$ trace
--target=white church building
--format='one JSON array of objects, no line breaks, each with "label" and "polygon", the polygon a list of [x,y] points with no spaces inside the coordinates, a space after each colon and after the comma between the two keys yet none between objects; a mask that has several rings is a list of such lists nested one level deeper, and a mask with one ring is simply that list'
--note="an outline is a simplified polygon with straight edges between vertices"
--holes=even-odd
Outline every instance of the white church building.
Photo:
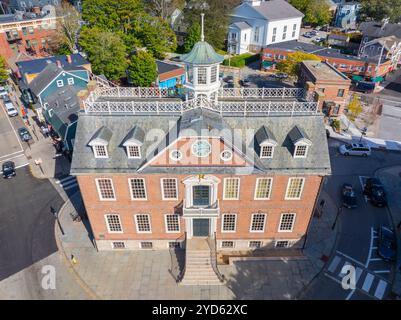
[{"label": "white church building", "polygon": [[246,0],[232,11],[231,18],[231,23],[229,27],[228,42],[228,52],[232,54],[242,54],[248,52],[258,52],[264,47],[271,44],[294,40],[298,40],[301,26],[302,19],[304,15],[285,0],[270,0],[266,1],[254,0]]}]

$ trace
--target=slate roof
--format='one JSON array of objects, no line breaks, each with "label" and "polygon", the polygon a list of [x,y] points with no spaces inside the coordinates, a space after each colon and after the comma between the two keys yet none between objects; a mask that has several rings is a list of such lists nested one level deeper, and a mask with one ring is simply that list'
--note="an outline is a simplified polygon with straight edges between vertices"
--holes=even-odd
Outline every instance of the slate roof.
[{"label": "slate roof", "polygon": [[33,93],[37,96],[41,93],[41,91],[47,87],[50,82],[54,80],[63,70],[63,69],[58,67],[55,63],[49,63],[45,68],[39,75],[28,84],[28,86],[32,92]]},{"label": "slate roof", "polygon": [[211,45],[205,41],[199,41],[194,45],[193,49],[189,53],[182,56],[182,61],[189,64],[212,64],[221,63],[225,58],[221,55],[216,53]]},{"label": "slate roof", "polygon": [[[144,173],[209,174],[267,174],[317,174],[326,175],[331,173],[327,141],[322,115],[285,117],[279,116],[262,117],[258,116],[241,117],[229,116],[221,117],[219,113],[205,110],[196,109],[185,112],[183,116],[159,115],[148,116],[126,115],[105,115],[99,116],[80,113],[75,141],[71,171],[73,175],[97,173],[128,173],[139,172]],[[226,142],[231,139],[239,151],[247,159],[251,159],[252,167],[241,168],[226,166],[201,167],[193,166],[163,166],[143,166],[151,159],[179,137],[187,136],[189,129],[213,136],[220,131],[220,137]],[[273,159],[259,159],[259,153],[255,147],[255,133],[265,125],[277,141]],[[142,147],[142,159],[128,159],[125,149],[122,145],[133,126],[137,126],[145,132],[145,138]],[[295,126],[303,129],[305,135],[313,142],[309,148],[307,158],[293,158],[293,143],[289,135]],[[108,149],[109,159],[96,159],[88,143],[94,139],[101,128],[107,128],[113,133],[109,136]],[[152,130],[151,136],[146,136]]]},{"label": "slate roof", "polygon": [[299,142],[303,141],[304,142],[310,143],[311,142],[308,136],[301,126],[300,128],[298,125],[295,125],[288,134],[289,137],[292,143],[295,145]]},{"label": "slate roof", "polygon": [[256,142],[260,145],[265,142],[269,142],[271,143],[278,144],[274,135],[269,129],[269,128],[264,125],[255,133]]},{"label": "slate roof", "polygon": [[145,135],[145,131],[144,133],[143,129],[138,126],[134,126],[127,135],[124,140],[122,145],[125,146],[130,144],[133,143],[140,145],[142,145],[144,141]]},{"label": "slate roof", "polygon": [[274,20],[278,20],[294,18],[304,17],[304,14],[292,6],[291,4],[284,0],[272,0],[268,1],[262,1],[259,6],[254,6],[248,5],[258,12],[268,20],[272,21]]},{"label": "slate roof", "polygon": [[78,67],[89,64],[91,64],[79,54],[71,54],[72,64],[68,63],[66,55],[60,56],[56,56],[48,57],[37,59],[26,61],[21,61],[16,63],[21,75],[26,74],[37,74],[44,70],[49,63],[57,63],[59,60],[63,69],[67,71],[70,70],[74,70]]},{"label": "slate roof", "polygon": [[88,144],[90,146],[92,146],[96,144],[107,145],[108,145],[112,137],[113,133],[108,127],[104,126],[102,126],[92,137]]},{"label": "slate roof", "polygon": [[370,38],[379,38],[383,37],[394,36],[400,39],[401,39],[401,24],[392,23],[388,23],[382,28],[383,24],[380,22],[370,21],[368,22],[362,22],[359,27],[359,29],[362,33],[364,36],[368,36]]}]

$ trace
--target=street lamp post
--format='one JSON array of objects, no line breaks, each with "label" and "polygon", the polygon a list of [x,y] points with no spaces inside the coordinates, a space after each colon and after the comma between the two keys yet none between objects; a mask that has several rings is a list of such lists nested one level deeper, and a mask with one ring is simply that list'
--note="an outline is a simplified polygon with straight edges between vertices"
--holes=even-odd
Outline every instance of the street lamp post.
[{"label": "street lamp post", "polygon": [[366,127],[362,129],[361,132],[361,136],[359,142],[360,144],[364,135],[365,137],[367,130],[367,128]]},{"label": "street lamp post", "polygon": [[54,216],[56,220],[61,232],[63,236],[65,235],[64,231],[60,223],[59,219],[59,215],[57,211],[52,207],[50,207],[50,210],[51,212]]},{"label": "street lamp post", "polygon": [[337,223],[337,221],[343,209],[342,205],[341,207],[340,205],[337,210],[337,212],[335,220],[331,228],[333,231]]}]

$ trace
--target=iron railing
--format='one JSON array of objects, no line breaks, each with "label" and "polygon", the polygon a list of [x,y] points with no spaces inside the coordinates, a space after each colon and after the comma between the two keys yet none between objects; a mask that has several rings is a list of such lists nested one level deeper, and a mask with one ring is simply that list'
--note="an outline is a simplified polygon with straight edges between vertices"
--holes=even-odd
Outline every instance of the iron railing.
[{"label": "iron railing", "polygon": [[[171,261],[170,269],[168,270],[171,275],[177,283],[181,282],[183,278],[185,273],[186,259],[186,254],[183,254],[185,252],[183,248],[186,248],[186,242],[187,236],[186,231],[185,233],[175,240],[175,242],[181,243],[182,247],[180,248],[169,248],[170,257]],[[181,252],[184,258],[184,260],[182,266],[180,266],[180,259],[179,255]]]},{"label": "iron railing", "polygon": [[220,282],[224,282],[225,280],[225,276],[220,273],[217,266],[217,249],[216,232],[214,232],[212,237],[209,236],[207,239],[208,244],[210,249],[211,261],[211,265],[218,278]]},{"label": "iron railing", "polygon": [[208,206],[204,207],[188,207],[186,202],[184,199],[183,214],[184,216],[189,215],[218,215],[220,211],[219,202],[219,200],[216,200],[216,202]]}]

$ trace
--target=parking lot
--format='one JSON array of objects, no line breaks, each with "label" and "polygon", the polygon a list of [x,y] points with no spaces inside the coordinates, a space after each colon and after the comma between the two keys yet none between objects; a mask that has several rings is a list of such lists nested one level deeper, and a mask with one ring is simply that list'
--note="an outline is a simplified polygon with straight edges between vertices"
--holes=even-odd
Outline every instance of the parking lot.
[{"label": "parking lot", "polygon": [[24,146],[21,141],[17,133],[17,129],[24,126],[22,119],[18,116],[10,118],[6,113],[3,101],[0,101],[0,136],[1,140],[0,149],[0,165],[6,161],[13,161],[17,167],[21,167],[27,165],[28,163],[26,156],[24,154]]}]

